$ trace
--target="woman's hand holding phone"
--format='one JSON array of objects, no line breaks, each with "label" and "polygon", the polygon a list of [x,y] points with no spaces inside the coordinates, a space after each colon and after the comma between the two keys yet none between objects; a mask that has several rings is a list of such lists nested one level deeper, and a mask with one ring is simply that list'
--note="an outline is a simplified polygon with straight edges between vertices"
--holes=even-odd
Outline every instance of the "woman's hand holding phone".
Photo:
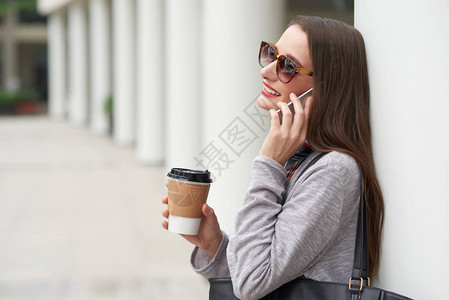
[{"label": "woman's hand holding phone", "polygon": [[284,165],[287,161],[299,148],[306,140],[308,118],[310,114],[311,105],[313,100],[310,96],[305,103],[305,107],[303,108],[302,103],[294,93],[290,93],[290,98],[295,112],[294,117],[286,102],[280,102],[276,105],[282,110],[283,120],[281,125],[280,118],[276,110],[273,109],[269,111],[271,122],[271,128],[258,155],[270,157],[282,165]]},{"label": "woman's hand holding phone", "polygon": [[[299,96],[298,97],[298,98],[301,102],[303,107],[305,107],[305,103],[307,100],[312,94],[313,88],[311,88]],[[292,118],[294,118],[295,111],[293,106],[293,102],[289,102],[287,105],[292,113]],[[283,116],[282,110],[278,108],[277,112],[279,115],[280,119],[280,123],[282,124]]]}]

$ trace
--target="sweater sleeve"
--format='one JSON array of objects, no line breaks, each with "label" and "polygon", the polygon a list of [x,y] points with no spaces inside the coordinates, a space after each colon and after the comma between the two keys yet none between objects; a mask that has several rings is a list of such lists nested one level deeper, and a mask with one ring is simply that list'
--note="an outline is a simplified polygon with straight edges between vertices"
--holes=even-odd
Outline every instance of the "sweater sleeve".
[{"label": "sweater sleeve", "polygon": [[324,158],[308,169],[297,182],[288,196],[288,201],[282,205],[285,190],[286,170],[277,162],[269,158],[260,156],[254,159],[251,184],[245,195],[243,205],[237,214],[235,234],[230,237],[227,254],[228,263],[236,296],[246,300],[259,299],[284,284],[302,275],[319,258],[320,254],[335,235],[339,227],[348,172],[352,172],[351,168],[323,162]]},{"label": "sweater sleeve", "polygon": [[221,243],[214,257],[210,258],[206,252],[196,246],[193,251],[191,255],[191,265],[194,271],[207,279],[211,278],[215,278],[230,277],[227,259],[227,248],[229,239],[227,234],[223,232],[223,238]]}]

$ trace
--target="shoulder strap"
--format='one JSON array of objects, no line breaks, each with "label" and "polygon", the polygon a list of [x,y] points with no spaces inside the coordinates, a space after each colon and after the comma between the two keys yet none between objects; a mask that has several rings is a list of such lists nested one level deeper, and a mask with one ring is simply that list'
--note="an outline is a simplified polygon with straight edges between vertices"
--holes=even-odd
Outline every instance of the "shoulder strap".
[{"label": "shoulder strap", "polygon": [[320,159],[328,153],[329,152],[324,152],[320,153],[312,159],[308,165],[303,169],[298,178],[304,174],[306,170],[312,166]]},{"label": "shoulder strap", "polygon": [[367,227],[366,210],[366,202],[364,185],[363,174],[359,165],[359,170],[361,178],[360,181],[360,197],[359,206],[357,227],[356,240],[354,252],[354,261],[352,277],[355,281],[361,278],[367,279],[369,275],[369,255]]}]

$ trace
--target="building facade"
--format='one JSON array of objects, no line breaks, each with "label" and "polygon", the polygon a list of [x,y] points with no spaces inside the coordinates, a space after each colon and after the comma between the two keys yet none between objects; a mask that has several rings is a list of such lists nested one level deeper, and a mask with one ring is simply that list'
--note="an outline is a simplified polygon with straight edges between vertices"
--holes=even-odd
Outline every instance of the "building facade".
[{"label": "building facade", "polygon": [[[258,47],[261,40],[276,41],[292,14],[299,13],[337,17],[354,23],[364,36],[367,48],[372,94],[372,112],[375,159],[386,202],[384,244],[379,285],[421,299],[444,299],[443,271],[449,267],[449,140],[442,130],[449,127],[448,85],[449,71],[448,51],[449,5],[446,0],[434,0],[424,6],[419,1],[391,3],[386,0],[355,1],[355,9],[346,1],[302,1],[246,0],[39,0],[40,12],[48,14],[50,79],[49,109],[51,117],[91,128],[95,132],[105,134],[111,126],[116,144],[135,147],[137,159],[146,164],[164,164],[168,170],[172,167],[207,168],[213,172],[215,181],[209,198],[225,230],[233,231],[233,219],[249,181],[249,171],[253,157],[257,154],[268,128],[268,116],[259,110],[253,101],[262,88],[257,60]],[[113,98],[112,119],[105,112],[105,104]],[[437,276],[422,276],[434,270],[437,265]],[[330,2],[332,10],[323,10]],[[416,154],[422,149],[430,154]]]}]

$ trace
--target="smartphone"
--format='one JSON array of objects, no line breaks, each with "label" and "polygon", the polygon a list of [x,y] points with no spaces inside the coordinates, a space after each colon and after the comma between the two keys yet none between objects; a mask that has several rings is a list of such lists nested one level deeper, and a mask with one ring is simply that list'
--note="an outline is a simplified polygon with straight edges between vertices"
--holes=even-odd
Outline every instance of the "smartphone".
[{"label": "smartphone", "polygon": [[[312,92],[313,88],[311,88],[299,96],[298,97],[298,98],[301,102],[304,108],[304,103],[305,99],[312,95]],[[295,113],[293,104],[294,103],[290,102],[287,104],[292,113],[292,117],[293,117]],[[277,112],[279,116],[280,122],[281,125],[282,123],[282,110],[278,108]]]}]

